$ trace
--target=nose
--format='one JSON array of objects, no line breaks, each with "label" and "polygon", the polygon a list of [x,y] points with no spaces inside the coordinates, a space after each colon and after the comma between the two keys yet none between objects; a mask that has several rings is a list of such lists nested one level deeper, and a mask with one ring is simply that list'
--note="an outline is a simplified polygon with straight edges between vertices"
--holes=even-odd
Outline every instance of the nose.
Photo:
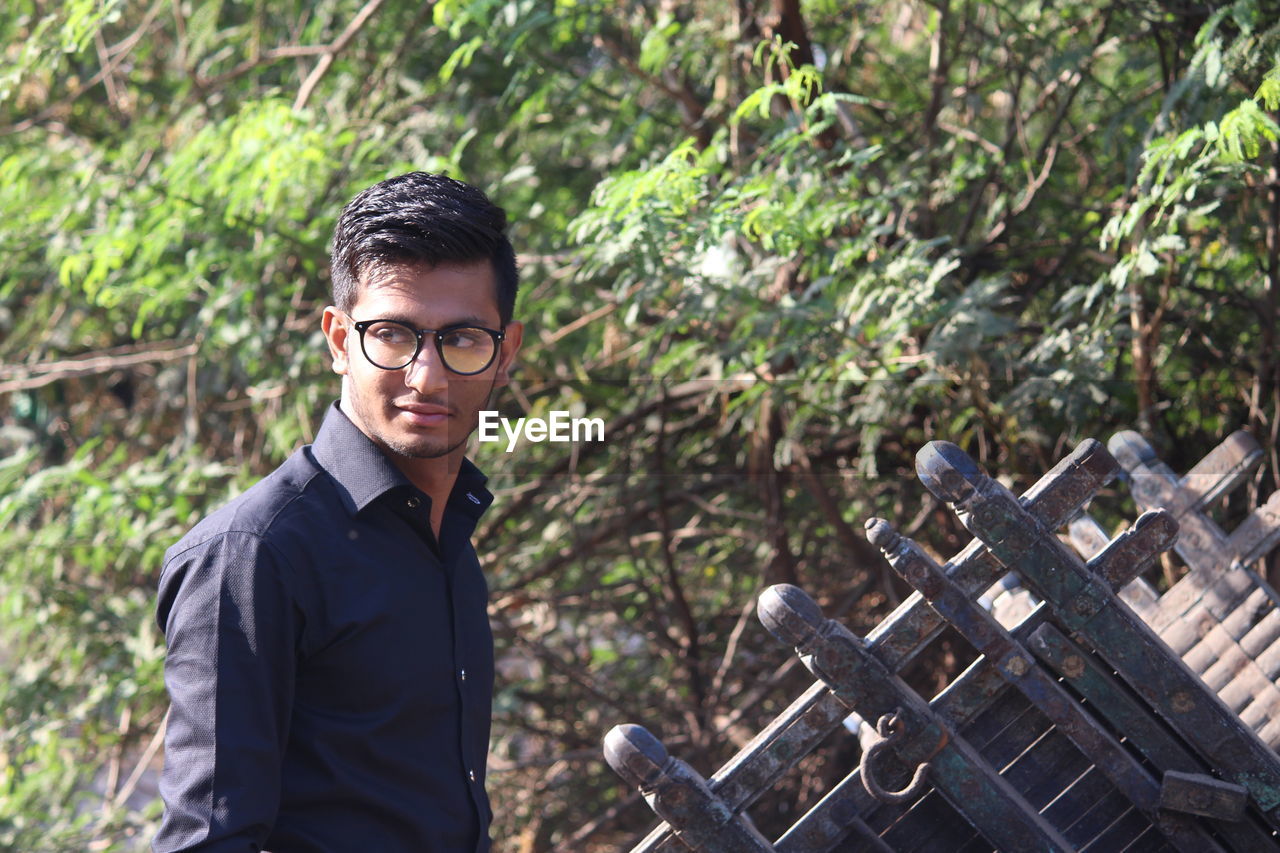
[{"label": "nose", "polygon": [[442,361],[434,341],[428,338],[413,361],[404,368],[405,385],[424,395],[444,390],[447,386],[449,372]]}]

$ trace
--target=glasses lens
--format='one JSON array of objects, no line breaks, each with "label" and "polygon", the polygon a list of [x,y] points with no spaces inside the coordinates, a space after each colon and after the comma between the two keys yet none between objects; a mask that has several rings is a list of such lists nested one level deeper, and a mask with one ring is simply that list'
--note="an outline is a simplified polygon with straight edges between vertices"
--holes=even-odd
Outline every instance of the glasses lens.
[{"label": "glasses lens", "polygon": [[363,337],[363,344],[366,355],[373,364],[386,369],[398,369],[412,361],[418,348],[418,343],[415,331],[407,326],[391,321],[379,321],[366,327]]},{"label": "glasses lens", "polygon": [[496,352],[496,343],[493,337],[487,330],[471,327],[464,327],[444,331],[441,336],[441,354],[446,366],[458,373],[468,374],[481,372],[488,367]]}]

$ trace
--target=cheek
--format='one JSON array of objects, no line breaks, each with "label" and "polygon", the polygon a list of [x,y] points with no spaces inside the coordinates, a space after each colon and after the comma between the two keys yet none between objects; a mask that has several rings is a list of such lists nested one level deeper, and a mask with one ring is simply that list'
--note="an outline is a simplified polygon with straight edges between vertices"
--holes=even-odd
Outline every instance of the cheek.
[{"label": "cheek", "polygon": [[482,407],[493,384],[493,377],[488,377],[482,381],[475,381],[455,382],[451,387],[451,393],[456,401],[465,407],[472,408]]},{"label": "cheek", "polygon": [[346,381],[350,382],[358,394],[367,398],[391,397],[404,389],[402,372],[383,371],[368,365],[360,365],[357,361],[353,360],[348,363],[346,371]]}]

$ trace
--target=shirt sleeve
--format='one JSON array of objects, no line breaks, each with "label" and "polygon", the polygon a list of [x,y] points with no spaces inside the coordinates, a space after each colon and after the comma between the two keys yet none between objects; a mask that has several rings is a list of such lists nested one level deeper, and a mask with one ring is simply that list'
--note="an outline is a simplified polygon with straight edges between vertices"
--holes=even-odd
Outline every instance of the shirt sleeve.
[{"label": "shirt sleeve", "polygon": [[225,532],[169,558],[161,575],[157,616],[167,642],[165,679],[171,705],[165,738],[165,760],[160,789],[166,810],[152,848],[158,853],[181,851],[261,851],[274,823],[279,804],[282,766],[294,689],[296,652],[301,621],[288,587],[288,566],[276,550],[252,533]]}]

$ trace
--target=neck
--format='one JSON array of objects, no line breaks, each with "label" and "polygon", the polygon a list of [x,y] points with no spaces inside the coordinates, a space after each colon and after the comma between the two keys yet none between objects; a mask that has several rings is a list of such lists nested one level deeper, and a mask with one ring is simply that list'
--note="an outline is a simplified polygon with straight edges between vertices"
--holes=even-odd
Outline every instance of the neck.
[{"label": "neck", "polygon": [[439,538],[445,506],[452,491],[465,455],[465,443],[444,456],[432,458],[418,458],[402,456],[397,454],[388,454],[394,465],[405,475],[407,479],[426,494],[431,499],[431,523],[434,535]]}]

